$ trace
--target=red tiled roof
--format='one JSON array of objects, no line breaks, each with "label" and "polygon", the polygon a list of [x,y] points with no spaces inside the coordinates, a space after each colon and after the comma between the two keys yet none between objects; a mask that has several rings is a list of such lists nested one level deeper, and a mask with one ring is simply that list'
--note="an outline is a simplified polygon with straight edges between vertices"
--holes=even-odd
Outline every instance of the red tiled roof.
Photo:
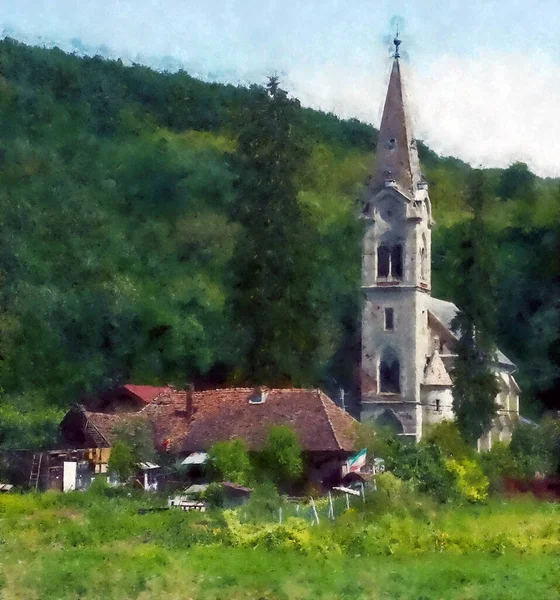
[{"label": "red tiled roof", "polygon": [[160,387],[142,385],[127,384],[122,387],[139,398],[146,403],[149,403],[162,393],[167,390],[172,389],[168,386]]},{"label": "red tiled roof", "polygon": [[124,422],[138,413],[108,413],[85,411],[83,411],[90,425],[93,425],[106,441],[110,444],[112,443],[115,436],[113,432],[114,426]]},{"label": "red tiled roof", "polygon": [[[318,390],[294,389],[266,389],[266,398],[262,404],[250,404],[249,399],[255,391],[250,388],[235,388],[193,392],[193,415],[190,419],[186,409],[186,392],[168,388],[135,415],[146,417],[152,426],[156,444],[161,445],[169,439],[171,452],[190,452],[209,449],[215,442],[240,438],[245,439],[252,450],[264,445],[269,427],[273,425],[288,425],[294,429],[304,450],[309,451],[353,451],[353,433],[356,422],[351,416],[334,404],[330,398]],[[105,414],[87,412],[86,416],[108,440],[112,439],[112,427],[130,416],[125,414]]]}]

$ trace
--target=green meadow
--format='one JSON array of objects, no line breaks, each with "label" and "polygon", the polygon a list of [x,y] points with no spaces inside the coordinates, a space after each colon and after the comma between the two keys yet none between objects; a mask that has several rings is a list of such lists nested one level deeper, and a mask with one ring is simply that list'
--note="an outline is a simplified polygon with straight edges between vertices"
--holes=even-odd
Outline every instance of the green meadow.
[{"label": "green meadow", "polygon": [[339,499],[335,504],[336,519],[330,522],[319,504],[320,524],[312,526],[305,510],[296,518],[288,509],[281,525],[271,512],[256,514],[250,505],[230,510],[188,514],[178,510],[138,513],[139,508],[163,506],[163,499],[93,489],[85,493],[26,495],[6,495],[0,498],[0,597],[4,599],[188,599],[253,599],[257,600],[340,599],[540,599],[560,598],[560,505],[537,503],[529,499],[493,500],[484,505],[442,505],[425,498],[389,498],[383,490],[368,493],[365,505],[355,500],[349,511]]}]

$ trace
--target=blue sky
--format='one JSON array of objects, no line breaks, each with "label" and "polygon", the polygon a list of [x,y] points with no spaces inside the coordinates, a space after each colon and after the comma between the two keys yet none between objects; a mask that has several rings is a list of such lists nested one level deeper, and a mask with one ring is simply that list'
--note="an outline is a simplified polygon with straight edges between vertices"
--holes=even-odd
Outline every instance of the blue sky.
[{"label": "blue sky", "polygon": [[0,5],[0,32],[31,43],[56,44],[67,50],[78,48],[162,68],[184,68],[200,78],[236,82],[262,82],[269,72],[279,73],[289,89],[307,105],[378,124],[390,65],[389,44],[396,16],[400,19],[408,87],[417,136],[439,153],[457,156],[475,165],[504,166],[515,160],[524,160],[541,176],[560,176],[560,119],[557,115],[560,104],[560,8],[558,0],[445,1],[363,0],[102,0],[4,0]]}]

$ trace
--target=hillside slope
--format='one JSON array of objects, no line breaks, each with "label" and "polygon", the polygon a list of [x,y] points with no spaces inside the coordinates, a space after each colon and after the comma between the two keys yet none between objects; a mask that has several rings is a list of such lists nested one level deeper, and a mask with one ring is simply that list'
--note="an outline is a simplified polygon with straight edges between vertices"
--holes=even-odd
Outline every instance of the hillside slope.
[{"label": "hillside slope", "polygon": [[[56,50],[32,48],[8,39],[0,41],[0,229],[3,241],[0,256],[0,375],[4,401],[0,415],[0,443],[5,446],[22,445],[49,435],[57,413],[82,395],[123,380],[151,383],[196,381],[205,384],[225,382],[240,353],[226,308],[230,285],[228,263],[239,229],[230,219],[239,174],[235,167],[236,140],[243,123],[240,115],[254,91],[246,88],[204,83],[184,73],[158,73],[141,66],[128,67],[98,58],[78,58]],[[551,403],[560,387],[559,315],[556,303],[557,267],[553,259],[558,246],[559,198],[557,181],[532,179],[527,187],[514,169],[487,171],[494,195],[486,217],[493,227],[499,269],[500,345],[520,365],[520,379],[529,399]],[[354,204],[372,162],[376,132],[369,125],[302,108],[300,127],[312,151],[299,176],[300,199],[310,213],[322,246],[316,292],[327,298],[324,357],[313,383],[331,390],[351,379],[350,351],[357,325],[360,248],[360,231]],[[457,234],[468,215],[463,198],[468,166],[455,158],[441,158],[420,144],[422,164],[428,181],[438,227],[434,231],[434,294],[461,303],[461,274],[454,269]]]}]

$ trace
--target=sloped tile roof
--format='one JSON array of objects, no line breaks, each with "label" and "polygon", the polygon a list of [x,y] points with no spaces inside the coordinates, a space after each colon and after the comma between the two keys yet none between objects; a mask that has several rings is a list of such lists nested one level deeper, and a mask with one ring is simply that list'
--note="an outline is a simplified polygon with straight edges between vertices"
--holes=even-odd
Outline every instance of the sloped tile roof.
[{"label": "sloped tile roof", "polygon": [[[171,452],[193,452],[210,448],[215,442],[240,438],[245,439],[251,449],[256,450],[264,444],[269,427],[273,425],[288,425],[294,429],[304,450],[309,451],[354,451],[353,438],[356,421],[347,413],[335,405],[330,398],[318,390],[300,389],[266,389],[266,400],[260,404],[250,404],[248,399],[254,395],[253,388],[235,388],[212,390],[193,393],[193,414],[191,419],[186,409],[186,392],[168,388],[134,416],[145,416],[152,426],[156,444],[161,445],[169,439]],[[130,418],[130,414],[85,412],[87,418],[110,443],[114,437],[112,431],[115,425]]]},{"label": "sloped tile roof", "polygon": [[137,413],[107,413],[87,411],[84,410],[84,413],[90,426],[93,425],[105,440],[110,444],[113,442],[114,438],[113,428],[117,425],[126,421],[132,416],[139,414]]},{"label": "sloped tile roof", "polygon": [[[452,336],[456,338],[458,336],[451,330],[451,323],[459,311],[458,307],[451,302],[442,300],[429,296],[426,298],[427,302],[427,307],[430,313],[450,332]],[[498,362],[503,365],[514,368],[515,364],[498,349],[497,354]]]}]

